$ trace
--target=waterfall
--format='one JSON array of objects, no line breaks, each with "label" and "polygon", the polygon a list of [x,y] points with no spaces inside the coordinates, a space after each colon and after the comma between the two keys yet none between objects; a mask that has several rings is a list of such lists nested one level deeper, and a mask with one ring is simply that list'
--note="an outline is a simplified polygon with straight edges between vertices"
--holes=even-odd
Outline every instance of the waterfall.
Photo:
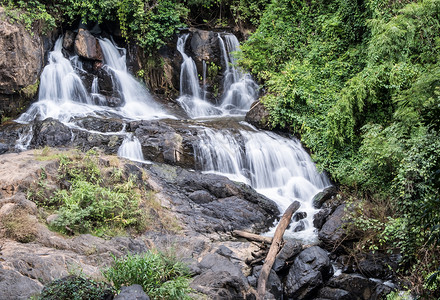
[{"label": "waterfall", "polygon": [[29,126],[28,128],[24,128],[22,132],[19,133],[19,136],[17,140],[16,139],[15,148],[17,150],[22,151],[26,150],[29,146],[32,140],[33,136],[33,126]]},{"label": "waterfall", "polygon": [[38,119],[53,118],[67,124],[75,118],[89,116],[99,117],[118,116],[127,119],[150,119],[170,117],[151,98],[143,86],[132,76],[127,72],[125,50],[118,48],[108,39],[99,39],[104,57],[104,68],[108,69],[118,93],[122,97],[124,102],[123,106],[115,108],[107,106],[106,96],[99,94],[98,81],[95,77],[89,94],[80,77],[78,72],[84,72],[82,64],[76,54],[68,59],[62,54],[62,46],[63,36],[56,41],[53,51],[49,52],[48,63],[41,74],[38,101],[31,105],[32,106],[15,121],[26,124]]},{"label": "waterfall", "polygon": [[205,116],[220,115],[221,111],[215,108],[214,105],[201,98],[201,90],[199,84],[197,69],[194,60],[185,53],[185,45],[188,38],[189,34],[185,34],[178,38],[177,49],[182,56],[183,60],[181,65],[180,80],[180,97],[176,100],[179,102],[190,118],[205,117]]},{"label": "waterfall", "polygon": [[258,85],[256,84],[248,73],[244,73],[236,67],[236,62],[234,56],[235,52],[239,51],[239,43],[235,35],[229,34],[224,35],[225,43],[219,33],[218,36],[223,60],[226,67],[225,67],[223,83],[224,94],[222,98],[221,105],[224,111],[228,111],[232,114],[245,114],[252,104],[258,97]]},{"label": "waterfall", "polygon": [[241,72],[236,66],[233,53],[239,50],[239,43],[236,37],[231,34],[224,35],[225,42],[220,34],[217,35],[224,65],[223,78],[223,94],[221,97],[220,105],[215,105],[207,100],[206,79],[207,66],[205,61],[203,61],[202,79],[203,81],[203,89],[200,88],[198,75],[196,65],[193,59],[185,53],[185,44],[190,34],[184,34],[178,38],[177,49],[182,56],[183,61],[181,65],[180,82],[180,96],[178,100],[182,107],[191,118],[195,118],[211,116],[238,115],[244,115],[254,101],[258,96],[258,85],[254,82],[249,74]]},{"label": "waterfall", "polygon": [[205,60],[203,60],[203,75],[202,73],[203,86],[202,90],[203,100],[206,101],[207,93],[206,74],[207,76],[207,65]]},{"label": "waterfall", "polygon": [[118,150],[118,156],[129,159],[135,161],[141,162],[145,162],[144,157],[142,152],[142,148],[140,142],[136,137],[131,134],[127,134],[121,145]]},{"label": "waterfall", "polygon": [[[316,211],[313,207],[312,202],[313,196],[326,187],[330,185],[328,178],[323,173],[318,173],[312,161],[297,139],[288,139],[271,132],[242,129],[235,134],[228,130],[216,130],[205,128],[198,135],[200,139],[194,148],[195,156],[202,170],[227,176],[232,180],[248,183],[260,193],[274,200],[283,212],[293,201],[297,200],[302,204],[299,211],[307,213],[307,217],[299,222],[303,223],[305,229],[295,233],[295,237],[310,240],[316,238],[313,226],[313,216]],[[291,234],[295,226],[291,227]]]},{"label": "waterfall", "polygon": [[127,72],[125,49],[117,48],[109,39],[101,39],[99,40],[104,56],[104,68],[111,70],[117,83],[116,86],[120,95],[123,97],[124,105],[120,108],[123,116],[132,119],[152,119],[162,117],[171,117],[163,111],[158,104],[156,104],[146,90],[132,75]]}]

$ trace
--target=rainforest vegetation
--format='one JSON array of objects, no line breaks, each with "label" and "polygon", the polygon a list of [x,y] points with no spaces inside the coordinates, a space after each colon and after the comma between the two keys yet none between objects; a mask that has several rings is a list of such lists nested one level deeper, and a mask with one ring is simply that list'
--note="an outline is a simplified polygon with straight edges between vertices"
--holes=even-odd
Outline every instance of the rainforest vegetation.
[{"label": "rainforest vegetation", "polygon": [[193,26],[201,28],[234,28],[250,35],[243,44],[239,59],[241,66],[249,70],[259,81],[264,92],[262,99],[270,114],[270,125],[275,128],[288,130],[300,138],[320,168],[325,170],[354,204],[352,212],[353,224],[360,237],[359,248],[365,251],[379,251],[398,252],[402,254],[402,262],[399,274],[409,283],[407,288],[427,297],[438,297],[440,286],[440,196],[440,0],[254,0],[129,0],[1,0],[10,17],[24,23],[30,30],[36,23],[44,25],[41,30],[49,30],[57,26],[70,26],[82,22],[113,22],[119,25],[123,37],[139,45],[151,55],[170,41],[179,28]]}]

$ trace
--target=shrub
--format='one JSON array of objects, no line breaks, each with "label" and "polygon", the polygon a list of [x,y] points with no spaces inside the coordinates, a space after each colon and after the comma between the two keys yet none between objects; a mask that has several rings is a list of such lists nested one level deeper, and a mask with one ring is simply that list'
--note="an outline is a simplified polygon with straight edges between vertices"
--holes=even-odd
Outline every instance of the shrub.
[{"label": "shrub", "polygon": [[45,287],[40,295],[37,299],[42,300],[103,300],[112,299],[114,292],[112,287],[102,282],[97,282],[91,279],[88,279],[82,276],[71,275],[64,278],[59,279],[52,282]]},{"label": "shrub", "polygon": [[59,216],[49,225],[54,229],[63,233],[71,234],[84,233],[91,233],[99,236],[108,235],[112,236],[118,234],[127,229],[133,229],[138,232],[145,229],[147,219],[145,210],[141,208],[141,190],[135,186],[134,178],[125,176],[115,167],[104,167],[99,165],[99,158],[97,152],[89,151],[86,155],[79,153],[67,155],[59,155],[59,166],[57,172],[57,186],[52,185],[47,179],[46,171],[42,172],[37,185],[28,193],[33,201],[46,210]]},{"label": "shrub", "polygon": [[133,255],[129,254],[123,258],[118,258],[114,257],[114,265],[103,272],[106,279],[113,283],[114,287],[118,290],[123,286],[127,286],[135,284],[141,285],[146,293],[153,299],[191,299],[187,295],[190,291],[188,279],[189,271],[183,263],[178,261],[174,256],[166,255],[160,252],[147,251],[144,255]]},{"label": "shrub", "polygon": [[35,217],[28,214],[25,210],[14,208],[10,214],[6,215],[1,218],[1,222],[4,228],[6,237],[13,239],[19,242],[26,243],[31,242],[35,240],[37,235],[37,221]]}]

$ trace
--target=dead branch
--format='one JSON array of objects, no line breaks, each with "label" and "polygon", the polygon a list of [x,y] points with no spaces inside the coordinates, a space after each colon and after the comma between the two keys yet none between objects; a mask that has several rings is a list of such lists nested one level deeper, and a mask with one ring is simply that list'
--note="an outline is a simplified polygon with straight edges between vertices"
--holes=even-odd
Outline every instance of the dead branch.
[{"label": "dead branch", "polygon": [[257,291],[257,300],[263,300],[266,292],[266,285],[269,275],[271,269],[275,260],[276,256],[280,249],[282,245],[283,241],[283,236],[286,229],[290,223],[293,214],[300,206],[300,202],[296,201],[289,206],[283,215],[277,227],[273,238],[272,243],[263,266],[258,280]]},{"label": "dead branch", "polygon": [[232,231],[232,234],[237,237],[241,237],[251,241],[255,241],[264,243],[269,244],[273,243],[272,242],[272,238],[268,237],[266,237],[252,233],[240,230],[236,230]]}]

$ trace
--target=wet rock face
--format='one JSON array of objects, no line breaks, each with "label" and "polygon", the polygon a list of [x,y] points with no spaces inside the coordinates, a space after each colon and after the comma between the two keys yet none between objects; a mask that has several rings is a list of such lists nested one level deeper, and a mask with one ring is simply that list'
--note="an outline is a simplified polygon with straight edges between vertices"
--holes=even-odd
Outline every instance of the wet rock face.
[{"label": "wet rock face", "polygon": [[56,120],[50,118],[35,124],[35,134],[33,139],[32,144],[38,146],[43,146],[57,147],[64,146],[70,143],[72,138],[72,133],[70,129],[65,125]]},{"label": "wet rock face", "polygon": [[289,298],[296,299],[309,299],[317,293],[318,289],[322,287],[325,280],[329,278],[333,273],[333,272],[327,252],[317,246],[313,246],[303,251],[296,257],[292,266],[290,269],[286,279],[285,288],[285,293]]},{"label": "wet rock face", "polygon": [[0,116],[15,116],[20,108],[28,103],[29,99],[33,97],[37,92],[37,88],[33,87],[38,81],[44,62],[44,51],[45,49],[43,39],[37,34],[32,35],[25,28],[25,27],[17,22],[9,22],[2,7],[0,7]]},{"label": "wet rock face", "polygon": [[98,41],[89,31],[80,28],[78,33],[75,39],[75,43],[74,45],[75,51],[79,56],[87,59],[94,60],[102,61],[103,55],[102,50]]},{"label": "wet rock face", "polygon": [[194,168],[195,165],[194,152],[192,143],[195,137],[195,131],[181,122],[175,122],[171,121],[166,123],[157,121],[137,121],[129,124],[130,131],[133,131],[138,138],[142,146],[145,159],[157,162],[162,162],[189,168]]},{"label": "wet rock face", "polygon": [[40,282],[24,276],[15,270],[11,270],[0,268],[0,299],[15,299],[19,300],[23,299],[28,299],[32,296],[39,293],[42,290],[43,286]]},{"label": "wet rock face", "polygon": [[151,300],[148,296],[143,290],[142,286],[141,286],[137,284],[133,284],[135,285],[128,286],[124,286],[121,288],[121,292],[113,299],[115,300]]},{"label": "wet rock face", "polygon": [[269,117],[269,112],[259,100],[257,100],[251,105],[250,109],[247,113],[245,118],[246,122],[247,122],[259,128],[268,129],[269,129],[268,123]]},{"label": "wet rock face", "polygon": [[201,274],[195,277],[191,285],[194,288],[198,291],[206,294],[212,299],[245,299],[245,291],[249,289],[249,285],[240,268],[234,264],[227,258],[215,253],[210,253],[204,257],[198,266],[200,269]]},{"label": "wet rock face", "polygon": [[333,250],[334,246],[340,242],[345,236],[343,225],[346,221],[343,217],[346,215],[345,208],[345,204],[341,204],[343,205],[338,206],[334,212],[329,216],[327,220],[322,227],[318,234],[319,239],[324,243],[326,249]]},{"label": "wet rock face", "polygon": [[69,51],[72,51],[74,46],[75,40],[75,33],[69,30],[65,33],[63,40],[63,48]]},{"label": "wet rock face", "polygon": [[191,49],[195,56],[194,55],[195,60],[199,62],[206,61],[211,61],[220,57],[219,47],[219,43],[217,33],[210,31],[199,30],[197,29],[192,29],[192,35],[190,45]]},{"label": "wet rock face", "polygon": [[256,232],[266,231],[273,223],[279,214],[278,206],[271,200],[259,194],[247,185],[235,183],[225,177],[213,174],[203,174],[199,172],[189,171],[178,167],[156,164],[149,167],[148,173],[150,177],[160,184],[163,193],[174,195],[169,200],[182,222],[186,226],[197,232],[208,233],[227,232],[238,229]]}]

